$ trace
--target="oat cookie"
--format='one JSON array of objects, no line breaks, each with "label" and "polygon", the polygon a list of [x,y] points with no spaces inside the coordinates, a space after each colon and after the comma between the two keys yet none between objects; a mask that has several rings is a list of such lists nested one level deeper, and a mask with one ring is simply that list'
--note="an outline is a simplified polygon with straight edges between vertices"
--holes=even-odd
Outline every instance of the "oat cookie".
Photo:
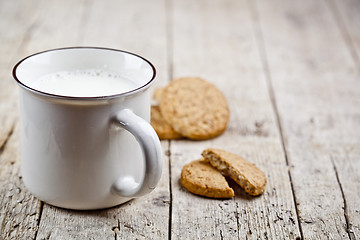
[{"label": "oat cookie", "polygon": [[202,156],[214,167],[225,175],[230,177],[244,189],[248,193],[255,196],[263,193],[265,189],[266,182],[267,182],[265,174],[255,166],[255,165],[236,155],[222,150],[210,148],[202,151]]},{"label": "oat cookie", "polygon": [[154,129],[158,135],[160,139],[164,140],[165,139],[178,139],[182,138],[182,135],[174,131],[174,129],[165,121],[161,115],[160,110],[158,106],[151,106],[151,124]]},{"label": "oat cookie", "polygon": [[165,87],[160,87],[156,89],[153,95],[153,99],[159,103],[161,102],[163,92],[164,88]]},{"label": "oat cookie", "polygon": [[162,91],[160,106],[161,113],[165,120],[173,127],[175,131],[188,138],[199,140],[212,138],[219,135],[225,131],[229,118],[229,111],[228,104],[223,94],[212,84],[198,77],[187,77],[174,80]]},{"label": "oat cookie", "polygon": [[182,170],[181,175],[180,181],[181,185],[185,187],[189,191],[195,194],[213,198],[230,198],[234,196],[234,192],[232,188],[230,188],[224,176],[207,162],[202,159],[196,160],[185,165]]}]

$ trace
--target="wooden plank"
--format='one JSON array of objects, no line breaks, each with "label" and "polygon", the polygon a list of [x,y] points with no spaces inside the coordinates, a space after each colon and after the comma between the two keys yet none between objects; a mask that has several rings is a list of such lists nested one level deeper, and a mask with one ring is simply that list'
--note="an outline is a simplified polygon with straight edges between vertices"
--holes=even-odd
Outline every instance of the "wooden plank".
[{"label": "wooden plank", "polygon": [[[195,2],[187,1],[171,1],[167,10],[165,1],[148,2],[110,1],[41,1],[0,1],[0,204],[0,239],[30,239],[34,238],[67,239],[128,239],[145,238],[164,239],[168,234],[168,222],[171,221],[170,232],[175,239],[211,237],[228,239],[261,238],[295,238],[301,236],[305,238],[358,239],[360,225],[359,128],[359,74],[356,59],[358,52],[357,3],[337,1],[311,2],[263,1],[254,4],[250,1]],[[158,81],[155,86],[165,85],[170,76],[178,77],[189,75],[202,76],[217,85],[226,95],[230,103],[231,121],[225,134],[213,140],[199,142],[185,141],[171,141],[171,196],[168,190],[168,142],[162,142],[164,153],[164,173],[159,187],[151,194],[118,207],[99,211],[69,211],[42,204],[26,191],[21,180],[19,160],[19,142],[16,105],[17,90],[8,71],[18,59],[31,53],[49,48],[74,45],[92,45],[118,48],[138,53],[153,61],[158,70]],[[228,200],[214,200],[194,196],[182,188],[178,182],[182,165],[199,157],[205,147],[219,147],[244,156],[264,170],[268,178],[267,190],[261,197],[251,198],[234,185],[236,198]],[[277,120],[277,113],[280,118],[291,174],[290,180]],[[300,234],[290,181],[292,180],[302,232]],[[276,104],[275,112],[271,102],[272,93]],[[167,59],[172,59],[173,73],[167,70],[172,68]],[[165,24],[168,16],[170,21],[171,25]],[[337,7],[340,15],[333,14]],[[172,32],[167,36],[166,28]],[[343,21],[345,28],[338,22]],[[172,213],[169,220],[169,208]]]},{"label": "wooden plank", "polygon": [[329,6],[333,13],[335,19],[339,27],[343,37],[348,47],[348,49],[353,59],[357,66],[358,71],[360,71],[360,13],[359,15],[360,9],[360,2],[356,0],[348,0],[344,1],[334,0],[328,0],[327,2]]},{"label": "wooden plank", "polygon": [[167,55],[168,41],[167,43],[166,21],[167,17],[166,12],[166,0],[144,1],[135,1],[135,2],[124,0],[118,1],[112,0],[106,1],[94,1],[86,13],[84,24],[79,43],[85,46],[97,46],[102,47],[115,48],[135,53],[144,57],[153,63],[157,71],[156,81],[151,90],[152,91],[160,86],[166,85],[169,77]]},{"label": "wooden plank", "polygon": [[[0,147],[16,124],[18,116],[17,105],[17,88],[12,79],[11,74],[11,70],[16,63],[22,58],[30,54],[52,48],[74,45],[75,41],[74,29],[80,29],[81,19],[77,16],[81,16],[81,12],[83,4],[77,5],[71,5],[65,1],[63,5],[59,4],[47,4],[46,1],[37,1],[33,2],[27,1],[6,1],[2,0],[0,8],[1,19],[0,24],[0,32],[1,36],[0,43],[0,74],[1,78],[0,85]],[[65,8],[72,9],[65,11],[60,11]],[[64,37],[67,33],[68,37]],[[46,19],[46,21],[41,20]]]},{"label": "wooden plank", "polygon": [[333,16],[323,1],[311,1],[291,2],[279,0],[270,2],[261,0],[257,3],[265,51],[264,55],[269,67],[269,75],[273,87],[285,143],[300,221],[304,239],[328,238],[333,239],[349,239],[358,238],[359,220],[360,173],[359,150],[359,107],[360,86],[359,75],[357,71],[353,71],[356,67],[346,44]]},{"label": "wooden plank", "polygon": [[[336,171],[338,180],[340,184],[344,199],[344,205],[345,217],[348,225],[346,226],[350,239],[360,239],[360,199],[360,165],[358,160],[360,155],[360,148],[359,144],[360,140],[360,124],[352,119],[355,116],[359,116],[360,111],[355,105],[350,105],[352,108],[350,117],[341,117],[342,125],[346,125],[347,129],[352,130],[354,134],[346,135],[346,141],[350,141],[350,144],[346,144],[340,148],[331,153],[335,171]],[[360,75],[360,1],[348,0],[346,1],[328,1],[328,2],[345,41],[351,56],[355,64],[347,67],[353,71],[357,68],[357,76],[355,73],[355,81],[359,81]],[[353,96],[359,98],[359,91],[357,91],[357,95]],[[349,121],[350,119],[351,125],[347,125]],[[352,87],[350,84],[348,87]]]},{"label": "wooden plank", "polygon": [[[56,13],[49,12],[42,16],[41,23],[37,28],[36,39],[45,38],[48,29],[57,29],[60,25],[61,15],[67,13],[70,23],[62,35],[71,35],[71,39],[63,42],[65,38],[60,36],[56,39],[47,39],[44,45],[48,44],[53,40],[59,45],[67,43],[74,45],[96,46],[122,49],[134,52],[147,58],[155,64],[158,72],[156,85],[162,85],[168,80],[165,25],[165,4],[162,0],[154,2],[104,1],[89,1],[77,3],[51,2],[48,7],[44,6],[44,9],[56,9]],[[45,238],[55,239],[59,238],[74,239],[87,239],[91,237],[98,239],[106,239],[110,238],[127,239],[145,238],[162,239],[168,235],[169,204],[168,169],[167,158],[164,154],[164,169],[160,184],[155,191],[147,196],[129,202],[118,207],[105,210],[89,212],[83,211],[69,211],[44,204],[37,237],[40,239]],[[31,49],[40,48],[42,44],[32,41]],[[163,152],[167,152],[168,146],[167,142],[162,142]],[[58,15],[53,22],[51,17],[55,14]],[[78,19],[70,19],[73,14]],[[155,38],[148,38],[154,34]]]},{"label": "wooden plank", "polygon": [[[37,16],[31,30],[27,35],[27,42],[22,47],[22,51],[20,52],[20,56],[24,57],[30,54],[50,49],[56,48],[77,46],[79,43],[81,34],[83,30],[84,18],[88,9],[88,5],[86,0],[77,1],[77,3],[74,3],[70,0],[63,1],[55,1],[49,4],[47,0],[42,2],[37,6]],[[25,8],[23,11],[27,11]]]},{"label": "wooden plank", "polygon": [[[10,75],[9,71],[15,63],[25,56],[35,52],[75,43],[76,39],[75,40],[73,32],[80,27],[80,21],[76,21],[81,12],[82,6],[73,4],[69,1],[63,1],[56,3],[45,3],[36,2],[35,4],[28,1],[12,1],[14,6],[10,6],[8,0],[6,6],[0,7],[10,15],[3,19],[7,21],[7,26],[0,29],[6,29],[0,41],[4,42],[1,56],[8,56],[2,60],[4,68],[1,73],[7,76],[8,81],[1,81],[1,86],[0,90],[1,94],[1,122],[8,131],[12,141],[3,146],[3,154],[0,155],[6,160],[1,161],[2,174],[1,191],[3,196],[1,203],[2,208],[1,233],[4,239],[33,239],[38,233],[38,225],[40,222],[43,204],[29,193],[21,181],[21,177],[19,157],[19,133],[11,134],[14,127],[18,125],[17,94],[17,87],[9,77]],[[65,24],[61,32],[57,29]],[[73,28],[75,23],[79,24]],[[72,8],[72,12],[67,10]],[[10,54],[5,54],[8,50]],[[64,37],[67,33],[68,37]],[[14,143],[17,147],[13,147]],[[2,1],[3,6],[5,1]]]},{"label": "wooden plank", "polygon": [[40,216],[41,203],[27,191],[21,179],[19,154],[18,150],[20,145],[19,138],[19,128],[15,128],[14,133],[9,138],[4,149],[0,153],[0,223],[0,239],[33,239],[36,234],[38,221]]},{"label": "wooden plank", "polygon": [[[11,70],[17,59],[19,52],[18,50],[25,41],[26,43],[26,37],[29,31],[31,31],[31,26],[34,22],[36,17],[35,5],[30,5],[24,1],[0,1],[0,49],[0,127],[0,148],[4,145],[14,128],[18,114],[16,110],[16,96],[17,90],[11,76]],[[28,11],[22,13],[22,9],[28,9]]]},{"label": "wooden plank", "polygon": [[[161,85],[165,85],[168,80],[167,43],[166,24],[166,6],[165,1],[161,0],[155,1],[110,1],[106,2],[100,1],[94,2],[89,16],[88,27],[84,34],[83,45],[92,45],[112,47],[136,53],[143,56],[151,61],[157,69],[157,79],[153,86],[150,90],[152,91]],[[115,230],[117,239],[165,239],[168,235],[169,207],[170,204],[168,158],[165,154],[168,149],[168,142],[162,142],[164,164],[162,177],[159,185],[153,193],[126,204],[115,209],[113,213],[118,221]],[[107,12],[110,8],[118,10],[113,12]],[[110,26],[104,29],[104,26]]]},{"label": "wooden plank", "polygon": [[[126,204],[115,209],[114,213],[118,222],[117,229],[115,230],[117,239],[168,239],[169,211],[170,204],[169,181],[169,163],[167,153],[167,149],[163,155],[163,173],[159,184],[155,190],[150,194],[134,200]],[[163,150],[170,148],[168,141],[162,141]]]},{"label": "wooden plank", "polygon": [[[192,76],[199,76],[204,78],[218,86],[228,99],[230,105],[231,117],[227,131],[221,136],[215,139],[206,141],[192,141],[184,140],[171,142],[171,157],[172,219],[171,232],[174,239],[208,238],[217,239],[294,239],[300,236],[289,177],[276,118],[271,102],[255,36],[255,31],[252,16],[246,1],[172,1],[173,21],[172,27],[173,51],[173,71],[174,77]],[[188,162],[200,158],[202,150],[208,147],[215,147],[224,149],[243,156],[265,171],[268,181],[265,193],[261,196],[254,198],[247,195],[235,185],[236,197],[229,200],[218,200],[199,197],[188,192],[180,186],[179,179],[182,166]]]},{"label": "wooden plank", "polygon": [[[75,211],[58,208],[45,204],[43,209],[37,237],[41,239],[121,239],[165,239],[169,233],[167,228],[169,208],[168,173],[168,168],[167,157],[163,154],[164,164],[162,177],[158,186],[151,194],[145,196],[131,201],[117,207],[102,210],[90,211]],[[168,142],[162,142],[163,149],[167,148]]]},{"label": "wooden plank", "polygon": [[38,221],[40,214],[41,203],[30,194],[26,190],[21,179],[19,156],[19,133],[17,125],[18,114],[17,107],[17,87],[14,83],[11,76],[11,69],[18,59],[23,45],[26,45],[28,41],[28,36],[37,17],[37,5],[28,1],[0,1],[0,72],[0,176],[0,239],[33,239],[36,234]]}]

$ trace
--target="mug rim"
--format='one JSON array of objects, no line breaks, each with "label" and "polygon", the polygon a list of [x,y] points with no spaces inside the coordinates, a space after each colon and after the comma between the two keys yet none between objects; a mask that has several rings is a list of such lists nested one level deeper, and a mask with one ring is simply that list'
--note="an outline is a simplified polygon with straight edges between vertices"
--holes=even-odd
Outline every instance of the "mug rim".
[{"label": "mug rim", "polygon": [[[89,101],[94,100],[107,100],[120,97],[134,94],[143,90],[149,87],[154,80],[156,76],[156,69],[150,61],[143,57],[137,54],[130,52],[118,49],[113,48],[99,47],[80,46],[76,47],[67,47],[50,49],[34,53],[25,57],[15,64],[13,68],[12,73],[13,77],[17,83],[19,85],[25,89],[37,94],[45,96],[59,99],[78,100],[85,100]],[[91,49],[111,51],[119,52],[127,54],[132,55],[141,59],[147,63],[151,68],[153,72],[152,76],[148,82],[132,90],[116,94],[102,96],[86,97],[69,96],[50,93],[41,91],[31,87],[25,84],[18,79],[16,72],[19,66],[26,60],[34,56],[49,52],[52,52],[62,50],[69,50],[71,49]]]}]

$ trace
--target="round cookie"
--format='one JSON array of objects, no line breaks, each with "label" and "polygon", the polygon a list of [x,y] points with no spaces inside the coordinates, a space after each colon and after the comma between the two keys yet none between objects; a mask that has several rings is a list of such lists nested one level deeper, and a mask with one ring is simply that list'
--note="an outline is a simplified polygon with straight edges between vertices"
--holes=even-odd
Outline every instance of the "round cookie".
[{"label": "round cookie", "polygon": [[164,88],[165,87],[159,87],[161,88],[157,88],[154,93],[153,95],[153,99],[156,100],[159,104],[161,101],[163,92]]},{"label": "round cookie", "polygon": [[213,198],[230,198],[234,196],[234,192],[232,188],[230,188],[224,176],[218,171],[214,168],[208,163],[202,159],[188,163],[184,166],[181,173],[180,183],[184,187],[189,191],[195,194]]},{"label": "round cookie", "polygon": [[171,139],[178,139],[182,138],[182,135],[174,131],[174,129],[165,121],[161,115],[160,110],[158,106],[151,106],[151,124],[154,129],[158,135],[160,139],[164,140],[166,139],[170,140]]},{"label": "round cookie", "polygon": [[227,102],[223,94],[212,84],[198,77],[187,77],[174,80],[162,91],[162,99],[160,103],[160,109],[163,117],[174,129],[174,130],[182,135],[191,139],[200,140],[216,137],[225,131],[229,118],[229,110]]}]

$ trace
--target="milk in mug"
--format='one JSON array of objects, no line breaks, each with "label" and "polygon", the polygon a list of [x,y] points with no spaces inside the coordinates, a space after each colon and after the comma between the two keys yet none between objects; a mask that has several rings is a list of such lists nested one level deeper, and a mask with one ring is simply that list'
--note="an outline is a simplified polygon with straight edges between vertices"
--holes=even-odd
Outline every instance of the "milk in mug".
[{"label": "milk in mug", "polygon": [[79,97],[97,97],[115,95],[133,90],[137,87],[135,83],[114,72],[101,69],[87,69],[83,70],[63,71],[45,75],[29,83],[30,87],[39,91],[62,96]]}]

